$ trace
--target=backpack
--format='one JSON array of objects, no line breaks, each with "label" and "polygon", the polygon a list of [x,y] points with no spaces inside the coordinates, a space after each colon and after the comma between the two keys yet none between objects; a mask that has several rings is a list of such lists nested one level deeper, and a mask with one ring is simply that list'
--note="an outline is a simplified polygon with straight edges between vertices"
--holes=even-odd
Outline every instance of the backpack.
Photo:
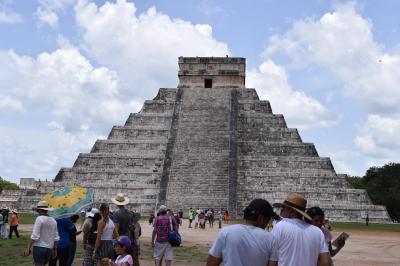
[{"label": "backpack", "polygon": [[168,241],[173,247],[177,247],[181,245],[181,237],[178,232],[175,231],[173,227],[172,217],[170,215],[169,218],[169,224],[168,237]]}]

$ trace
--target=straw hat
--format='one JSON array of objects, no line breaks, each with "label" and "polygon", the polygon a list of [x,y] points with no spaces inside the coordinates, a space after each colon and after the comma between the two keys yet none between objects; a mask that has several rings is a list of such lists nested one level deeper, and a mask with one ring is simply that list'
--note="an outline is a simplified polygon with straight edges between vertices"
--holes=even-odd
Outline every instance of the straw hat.
[{"label": "straw hat", "polygon": [[303,196],[299,194],[294,192],[290,192],[287,197],[284,201],[283,203],[275,203],[274,202],[273,207],[282,207],[284,206],[292,209],[296,211],[309,220],[313,219],[305,212],[307,203],[307,201]]},{"label": "straw hat", "polygon": [[40,210],[50,211],[54,209],[50,208],[49,209],[49,205],[47,201],[40,201],[37,205],[37,206],[31,209],[35,211]]},{"label": "straw hat", "polygon": [[129,203],[129,198],[127,197],[122,193],[118,193],[116,197],[115,198],[111,198],[111,200],[114,204],[119,205],[125,205]]},{"label": "straw hat", "polygon": [[17,213],[18,215],[18,213],[17,209],[13,209],[12,211],[13,213]]}]

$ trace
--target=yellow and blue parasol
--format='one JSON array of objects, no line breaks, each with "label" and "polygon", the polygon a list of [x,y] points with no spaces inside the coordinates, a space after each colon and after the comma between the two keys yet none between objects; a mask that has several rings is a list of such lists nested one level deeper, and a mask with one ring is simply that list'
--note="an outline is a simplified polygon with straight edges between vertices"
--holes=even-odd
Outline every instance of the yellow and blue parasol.
[{"label": "yellow and blue parasol", "polygon": [[43,199],[49,203],[49,206],[52,210],[48,212],[49,216],[59,219],[68,218],[75,214],[79,213],[82,210],[89,208],[93,203],[94,196],[93,189],[79,186],[75,184],[71,186],[61,188],[51,193],[45,195]]}]

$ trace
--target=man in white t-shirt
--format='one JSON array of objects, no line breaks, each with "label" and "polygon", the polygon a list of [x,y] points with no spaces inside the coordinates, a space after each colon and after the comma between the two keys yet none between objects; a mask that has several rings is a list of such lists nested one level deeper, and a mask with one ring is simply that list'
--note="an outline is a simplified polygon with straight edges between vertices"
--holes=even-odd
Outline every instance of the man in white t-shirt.
[{"label": "man in white t-shirt", "polygon": [[226,266],[230,265],[241,266],[249,265],[254,266],[276,266],[278,262],[276,241],[271,233],[265,231],[266,226],[271,218],[279,220],[279,216],[273,212],[272,206],[266,200],[260,199],[255,199],[248,205],[244,211],[244,224],[238,224],[226,227],[220,231],[212,247],[209,252],[210,254],[207,260],[207,266],[218,266],[222,263]]},{"label": "man in white t-shirt", "polygon": [[326,245],[323,233],[319,228],[305,222],[302,217],[311,220],[310,216],[305,212],[307,201],[301,194],[290,192],[283,203],[276,203],[272,206],[281,208],[281,217],[284,218],[274,226],[272,233],[275,237],[278,246],[279,266],[317,266],[329,266],[329,251]]}]

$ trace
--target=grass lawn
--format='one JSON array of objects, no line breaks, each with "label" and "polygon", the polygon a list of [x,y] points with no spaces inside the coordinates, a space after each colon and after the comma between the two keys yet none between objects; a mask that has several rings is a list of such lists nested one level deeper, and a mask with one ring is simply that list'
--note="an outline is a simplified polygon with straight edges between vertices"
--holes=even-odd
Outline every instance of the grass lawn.
[{"label": "grass lawn", "polygon": [[21,213],[19,214],[18,215],[20,224],[33,224],[36,218],[35,214],[31,213]]},{"label": "grass lawn", "polygon": [[0,240],[0,251],[1,265],[19,265],[23,266],[27,265],[32,266],[32,256],[27,257],[21,256],[26,249],[28,242],[29,234],[21,234],[21,238],[17,239],[13,236],[13,239],[9,240]]},{"label": "grass lawn", "polygon": [[[0,239],[0,265],[9,266],[32,266],[33,262],[32,259],[32,255],[27,257],[23,256],[23,252],[26,250],[28,243],[30,234],[23,232],[18,240],[14,237],[10,240],[4,240]],[[75,257],[75,262],[83,258],[83,251],[82,246],[78,244],[77,251]]]},{"label": "grass lawn", "polygon": [[385,231],[396,232],[400,232],[400,224],[372,224],[370,223],[368,227],[364,223],[360,223],[340,222],[331,222],[331,224],[333,228],[349,229],[359,230],[372,231]]}]

